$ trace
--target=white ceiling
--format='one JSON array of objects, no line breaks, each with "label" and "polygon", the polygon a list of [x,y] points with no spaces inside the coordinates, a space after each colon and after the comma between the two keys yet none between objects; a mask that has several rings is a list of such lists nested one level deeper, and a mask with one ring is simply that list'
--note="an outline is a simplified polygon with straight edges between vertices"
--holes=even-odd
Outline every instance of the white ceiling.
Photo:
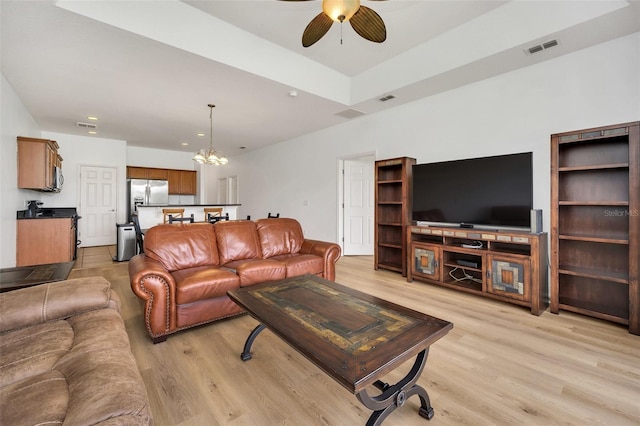
[{"label": "white ceiling", "polygon": [[[76,126],[76,122],[87,122],[87,115],[99,116],[97,137],[124,140],[135,146],[193,152],[209,144],[209,103],[217,104],[213,114],[213,145],[229,157],[347,121],[343,115],[371,114],[466,84],[526,66],[625,35],[640,31],[640,1],[417,1],[413,0],[362,1],[381,15],[387,26],[387,40],[379,45],[360,38],[348,24],[335,24],[320,42],[306,49],[301,46],[301,35],[308,22],[321,11],[321,1],[231,0],[190,1],[166,0],[136,1],[4,1],[0,1],[2,72],[42,130],[81,135],[87,131]],[[560,45],[533,55],[525,54],[525,48],[557,38]],[[379,97],[394,95],[393,99],[382,103]],[[288,96],[293,89],[299,96]],[[204,138],[195,135],[204,131]]]}]

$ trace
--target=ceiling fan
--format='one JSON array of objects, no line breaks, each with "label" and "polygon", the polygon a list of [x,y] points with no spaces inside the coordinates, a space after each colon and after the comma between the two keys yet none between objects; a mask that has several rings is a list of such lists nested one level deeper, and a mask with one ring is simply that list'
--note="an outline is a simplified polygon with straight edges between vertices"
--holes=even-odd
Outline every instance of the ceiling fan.
[{"label": "ceiling fan", "polygon": [[[353,29],[362,37],[370,41],[380,43],[386,41],[386,27],[381,17],[373,10],[360,4],[360,0],[322,0],[322,12],[310,21],[303,33],[302,38],[302,46],[307,47],[312,45],[322,38],[328,31],[334,22],[340,22],[349,21]],[[308,0],[282,0],[285,1],[310,1]]]}]

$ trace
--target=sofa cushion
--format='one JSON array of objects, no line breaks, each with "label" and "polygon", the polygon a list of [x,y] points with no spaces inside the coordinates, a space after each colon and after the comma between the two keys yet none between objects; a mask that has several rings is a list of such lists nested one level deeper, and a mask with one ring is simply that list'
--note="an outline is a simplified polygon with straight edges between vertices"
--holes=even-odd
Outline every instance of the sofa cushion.
[{"label": "sofa cushion", "polygon": [[268,258],[279,255],[298,253],[301,249],[304,238],[302,228],[297,220],[289,218],[270,218],[257,220],[256,224],[261,246],[262,258]]},{"label": "sofa cushion", "polygon": [[324,265],[323,258],[312,254],[287,254],[283,255],[275,256],[270,259],[276,260],[282,263],[286,266],[286,277],[298,276],[308,274],[322,275],[324,271]]},{"label": "sofa cushion", "polygon": [[237,221],[221,221],[215,224],[217,242],[220,258],[220,264],[225,265],[230,262],[238,260],[253,259],[258,259],[262,257],[258,235],[255,222],[247,220],[239,220]]},{"label": "sofa cushion", "polygon": [[[80,425],[107,424],[135,425],[152,423],[145,388],[133,356],[122,318],[116,309],[88,309],[61,319],[8,331],[1,335],[0,396],[0,412],[2,416],[2,424],[76,424]],[[66,281],[50,285],[57,287],[65,287],[72,292],[76,284]],[[103,278],[93,278],[101,285]],[[34,293],[40,294],[37,288]]]},{"label": "sofa cushion", "polygon": [[4,386],[15,383],[30,377],[50,371],[62,356],[66,355],[74,343],[74,333],[67,321],[59,320],[43,324],[39,324],[32,327],[14,330],[3,334],[0,343],[0,383]]},{"label": "sofa cushion", "polygon": [[237,261],[229,262],[226,266],[235,270],[240,279],[240,286],[243,287],[249,285],[283,279],[286,277],[286,266],[284,263],[269,259],[247,259]]},{"label": "sofa cushion", "polygon": [[219,265],[219,257],[214,228],[211,224],[204,223],[196,224],[167,224],[154,226],[145,233],[144,244],[145,255],[159,262],[169,271],[184,269],[201,266]]},{"label": "sofa cushion", "polygon": [[64,285],[60,285],[56,282],[44,284],[12,291],[8,297],[0,297],[0,311],[2,315],[2,321],[0,321],[0,332],[2,332],[58,319],[63,319],[77,312],[110,307],[119,310],[119,299],[110,290],[110,282],[101,277],[89,277],[66,280]]},{"label": "sofa cushion", "polygon": [[232,290],[240,287],[240,280],[238,276],[229,270],[218,267],[207,266],[187,269],[172,272],[176,285],[176,304],[180,305],[213,298],[226,296],[227,290]]},{"label": "sofa cushion", "polygon": [[34,425],[62,425],[66,417],[69,395],[67,381],[61,372],[53,370],[26,379],[3,387],[0,391],[0,409],[2,424],[11,425],[27,424]]}]

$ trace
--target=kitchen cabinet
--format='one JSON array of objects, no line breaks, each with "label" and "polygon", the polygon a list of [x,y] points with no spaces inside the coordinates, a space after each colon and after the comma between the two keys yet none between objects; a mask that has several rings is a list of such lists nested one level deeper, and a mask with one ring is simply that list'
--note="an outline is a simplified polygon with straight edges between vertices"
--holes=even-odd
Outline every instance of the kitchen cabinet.
[{"label": "kitchen cabinet", "polygon": [[164,180],[168,180],[168,171],[167,169],[127,166],[127,179],[141,179]]},{"label": "kitchen cabinet", "polygon": [[58,152],[59,147],[56,141],[45,139],[31,138],[17,136],[18,164],[18,188],[42,191],[55,191],[55,183],[56,167],[62,168],[62,158]]},{"label": "kitchen cabinet", "polygon": [[168,180],[169,195],[196,195],[196,183],[197,171],[187,170],[163,169],[131,166],[127,166],[127,179],[145,179]]},{"label": "kitchen cabinet", "polygon": [[17,230],[16,263],[17,267],[43,264],[67,262],[73,261],[75,250],[75,223],[73,218],[41,218],[37,219],[27,219],[17,220]]},{"label": "kitchen cabinet", "polygon": [[180,170],[168,170],[169,192],[170,195],[196,195],[196,171]]}]

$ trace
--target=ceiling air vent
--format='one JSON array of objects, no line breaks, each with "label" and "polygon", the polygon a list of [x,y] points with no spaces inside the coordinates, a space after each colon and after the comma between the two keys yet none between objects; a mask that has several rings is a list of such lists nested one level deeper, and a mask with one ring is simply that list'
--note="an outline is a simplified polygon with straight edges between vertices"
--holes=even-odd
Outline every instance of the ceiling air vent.
[{"label": "ceiling air vent", "polygon": [[343,111],[336,114],[337,115],[344,118],[350,119],[358,117],[365,114],[366,113],[355,109],[351,108]]},{"label": "ceiling air vent", "polygon": [[559,45],[559,41],[554,39],[541,44],[536,45],[525,49],[525,52],[527,55],[531,55],[542,51]]},{"label": "ceiling air vent", "polygon": [[388,95],[386,96],[385,96],[381,98],[379,98],[379,101],[384,102],[395,98],[395,96],[393,95]]},{"label": "ceiling air vent", "polygon": [[90,123],[81,122],[77,122],[76,124],[79,128],[92,129],[96,129],[97,127],[97,125]]}]

